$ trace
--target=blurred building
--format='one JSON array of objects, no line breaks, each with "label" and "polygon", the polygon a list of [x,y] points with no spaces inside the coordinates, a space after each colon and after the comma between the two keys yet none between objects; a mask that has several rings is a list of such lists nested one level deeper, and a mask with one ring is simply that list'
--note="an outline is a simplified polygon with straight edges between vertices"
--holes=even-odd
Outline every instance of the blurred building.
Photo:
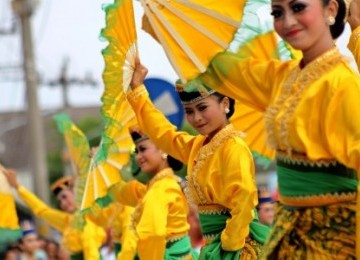
[{"label": "blurred building", "polygon": [[[32,151],[30,144],[26,111],[18,111],[14,112],[10,112],[0,113],[0,163],[6,167],[17,169],[19,183],[33,191],[34,184],[30,164],[30,155]],[[51,118],[57,113],[64,112],[68,114],[72,120],[76,123],[85,118],[92,118],[100,122],[100,107],[71,107],[60,111],[59,110],[45,111],[42,113],[46,143],[46,150],[48,157],[55,152],[61,150],[64,144],[61,134],[58,132],[55,121]],[[102,129],[101,123],[98,128],[94,130],[94,136],[99,136]],[[51,164],[47,166],[51,169]]]}]

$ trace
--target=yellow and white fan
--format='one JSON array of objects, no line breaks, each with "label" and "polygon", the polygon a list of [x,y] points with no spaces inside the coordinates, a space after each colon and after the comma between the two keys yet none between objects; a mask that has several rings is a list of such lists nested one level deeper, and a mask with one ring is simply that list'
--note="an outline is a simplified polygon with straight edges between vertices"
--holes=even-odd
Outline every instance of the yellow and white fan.
[{"label": "yellow and white fan", "polygon": [[81,206],[81,210],[85,211],[92,208],[96,204],[101,207],[107,206],[112,200],[108,195],[108,189],[121,180],[121,171],[130,171],[131,167],[129,164],[131,151],[133,144],[129,131],[129,127],[136,124],[136,118],[125,96],[123,97],[119,99],[112,118],[107,120],[107,123],[101,137],[101,142],[98,149],[92,159],[90,164],[90,168],[88,173],[83,196]]},{"label": "yellow and white fan", "polygon": [[239,27],[245,2],[245,0],[229,1],[197,0],[174,0],[170,1],[164,0],[140,0],[144,10],[145,16],[143,19],[143,29],[150,33],[154,38],[158,40],[163,47],[167,55],[169,60],[183,83],[192,78],[205,71],[210,61],[215,54],[221,52],[227,48],[232,40],[234,35]]},{"label": "yellow and white fan", "polygon": [[[109,43],[106,48],[101,51],[106,65],[103,74],[103,78],[105,85],[105,90],[102,97],[103,109],[108,110],[107,105],[111,107],[114,103],[114,98],[122,94],[120,92],[126,92],[130,84],[130,83],[134,69],[135,59],[137,55],[137,38],[136,27],[134,18],[133,1],[131,0],[114,0],[114,4],[109,4],[104,7],[106,23],[106,27],[101,30],[101,38]],[[114,82],[121,85],[115,86]]]},{"label": "yellow and white fan", "polygon": [[89,156],[90,148],[87,138],[83,132],[75,125],[67,114],[63,113],[54,116],[59,131],[63,134],[68,151],[70,155],[70,159],[73,170],[73,174],[76,178],[75,179],[75,184],[74,191],[77,208],[80,208],[81,203],[85,184],[91,160]]},{"label": "yellow and white fan", "polygon": [[133,143],[128,128],[136,123],[135,116],[126,98],[125,94],[129,86],[132,77],[137,49],[137,39],[132,0],[115,0],[113,4],[105,6],[106,18],[106,25],[101,34],[103,38],[109,42],[108,46],[102,51],[105,63],[105,68],[103,74],[103,78],[105,89],[101,99],[102,103],[101,112],[104,123],[104,129],[101,136],[101,142],[97,151],[91,161],[81,205],[81,211],[91,210],[94,205],[105,207],[111,201],[108,195],[108,189],[121,180],[121,176],[120,172],[126,170],[130,159],[130,154]]}]

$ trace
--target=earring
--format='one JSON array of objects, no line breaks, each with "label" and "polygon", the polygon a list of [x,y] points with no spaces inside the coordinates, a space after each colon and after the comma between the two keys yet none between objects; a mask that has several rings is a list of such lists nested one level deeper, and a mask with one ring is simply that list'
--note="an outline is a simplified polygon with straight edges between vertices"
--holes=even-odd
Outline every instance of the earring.
[{"label": "earring", "polygon": [[227,115],[230,111],[231,110],[227,107],[226,106],[225,110],[224,110]]},{"label": "earring", "polygon": [[163,160],[164,158],[164,160],[168,158],[166,157],[169,156],[165,153],[164,152],[161,156]]},{"label": "earring", "polygon": [[335,17],[333,16],[329,16],[327,19],[327,24],[330,26],[335,24]]}]

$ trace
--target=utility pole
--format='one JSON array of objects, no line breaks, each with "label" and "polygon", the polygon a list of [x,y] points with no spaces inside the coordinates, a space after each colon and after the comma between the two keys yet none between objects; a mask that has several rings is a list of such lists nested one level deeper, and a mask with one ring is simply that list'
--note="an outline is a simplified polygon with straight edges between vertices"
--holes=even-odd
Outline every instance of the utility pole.
[{"label": "utility pole", "polygon": [[63,108],[65,108],[65,109],[69,107],[68,92],[69,82],[67,76],[68,66],[69,62],[69,58],[65,58],[62,66],[60,75],[59,80],[60,85],[62,86],[63,102]]},{"label": "utility pole", "polygon": [[63,109],[66,109],[70,107],[69,96],[69,91],[72,86],[81,86],[79,85],[86,86],[90,86],[95,87],[97,86],[97,82],[92,78],[91,74],[84,75],[86,76],[82,78],[76,77],[69,77],[68,73],[69,61],[70,61],[68,57],[63,58],[63,63],[61,68],[60,73],[57,79],[47,81],[42,83],[51,87],[58,86],[60,86],[62,91],[63,105]]},{"label": "utility pole", "polygon": [[35,0],[12,0],[12,6],[14,11],[17,15],[21,23],[21,30],[23,54],[23,66],[25,75],[28,111],[29,136],[31,145],[31,153],[30,151],[32,166],[32,173],[34,177],[35,188],[35,192],[45,203],[49,204],[49,185],[46,158],[43,123],[40,111],[39,112],[37,93],[38,85],[38,81],[33,51],[32,35],[31,30],[30,18],[35,8]]}]

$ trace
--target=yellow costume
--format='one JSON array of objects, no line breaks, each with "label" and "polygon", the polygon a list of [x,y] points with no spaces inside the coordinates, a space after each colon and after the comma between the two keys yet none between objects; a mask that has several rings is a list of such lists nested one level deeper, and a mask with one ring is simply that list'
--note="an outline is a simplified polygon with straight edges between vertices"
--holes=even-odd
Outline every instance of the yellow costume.
[{"label": "yellow costume", "polygon": [[7,180],[3,172],[2,166],[0,164],[0,213],[1,211],[0,218],[0,253],[6,250],[6,248],[9,244],[17,242],[22,236],[21,230],[19,226],[17,213],[16,212],[16,206],[14,197],[12,193],[10,185]]},{"label": "yellow costume", "polygon": [[54,228],[61,232],[62,236],[62,244],[73,256],[83,254],[83,259],[90,260],[95,260],[100,259],[99,249],[105,240],[105,234],[104,230],[88,220],[82,230],[73,227],[72,224],[73,218],[72,214],[66,213],[62,211],[50,208],[24,187],[20,185],[17,190],[20,197],[33,212],[37,217],[46,221]]},{"label": "yellow costume", "polygon": [[[268,143],[273,148],[277,150],[277,165],[280,205],[277,210],[276,220],[266,247],[266,255],[279,258],[340,259],[355,257],[355,223],[357,179],[355,171],[360,172],[360,110],[358,109],[360,97],[360,79],[335,46],[304,67],[300,67],[299,60],[281,62],[277,60],[269,61],[262,61],[251,59],[242,59],[233,54],[225,53],[216,56],[206,72],[190,83],[187,87],[191,88],[201,84],[214,89],[260,111],[265,112],[265,121]],[[352,46],[358,50],[359,43]]]},{"label": "yellow costume", "polygon": [[119,203],[115,202],[104,208],[98,208],[94,207],[87,216],[96,224],[105,228],[111,228],[112,238],[115,244],[115,251],[118,259],[134,259],[136,254],[137,240],[134,232],[130,229],[131,225],[131,216],[135,208],[131,207],[125,206]]},{"label": "yellow costume", "polygon": [[358,68],[360,72],[360,26],[358,26],[352,33],[350,37],[350,42],[349,40],[348,48],[352,51],[353,55],[358,67]]},{"label": "yellow costume", "polygon": [[204,145],[207,136],[193,136],[185,132],[177,132],[174,126],[169,123],[161,112],[156,109],[150,100],[144,85],[128,92],[128,99],[134,110],[141,128],[150,139],[161,149],[184,163],[188,165],[188,181],[187,198],[197,205],[203,230],[211,224],[206,216],[215,215],[221,216],[221,227],[216,230],[210,230],[204,233],[207,243],[203,248],[199,258],[206,259],[211,259],[203,254],[204,249],[215,239],[221,239],[221,247],[226,251],[236,251],[245,247],[245,240],[249,234],[249,225],[254,216],[253,211],[257,203],[257,195],[254,177],[254,167],[251,153],[237,131],[230,124],[216,134],[208,144]]},{"label": "yellow costume", "polygon": [[[169,255],[169,250],[184,250],[183,256],[191,257],[190,248],[182,248],[181,243],[191,244],[187,235],[189,228],[187,221],[188,208],[186,200],[178,183],[178,178],[173,172],[171,168],[166,168],[154,176],[146,186],[136,181],[132,181],[128,183],[121,182],[114,186],[111,190],[115,197],[120,203],[134,206],[137,205],[133,214],[133,226],[136,232],[138,239],[138,254],[141,259],[166,259]],[[173,246],[178,247],[177,249],[171,248]],[[177,246],[176,242],[180,242]]]}]

